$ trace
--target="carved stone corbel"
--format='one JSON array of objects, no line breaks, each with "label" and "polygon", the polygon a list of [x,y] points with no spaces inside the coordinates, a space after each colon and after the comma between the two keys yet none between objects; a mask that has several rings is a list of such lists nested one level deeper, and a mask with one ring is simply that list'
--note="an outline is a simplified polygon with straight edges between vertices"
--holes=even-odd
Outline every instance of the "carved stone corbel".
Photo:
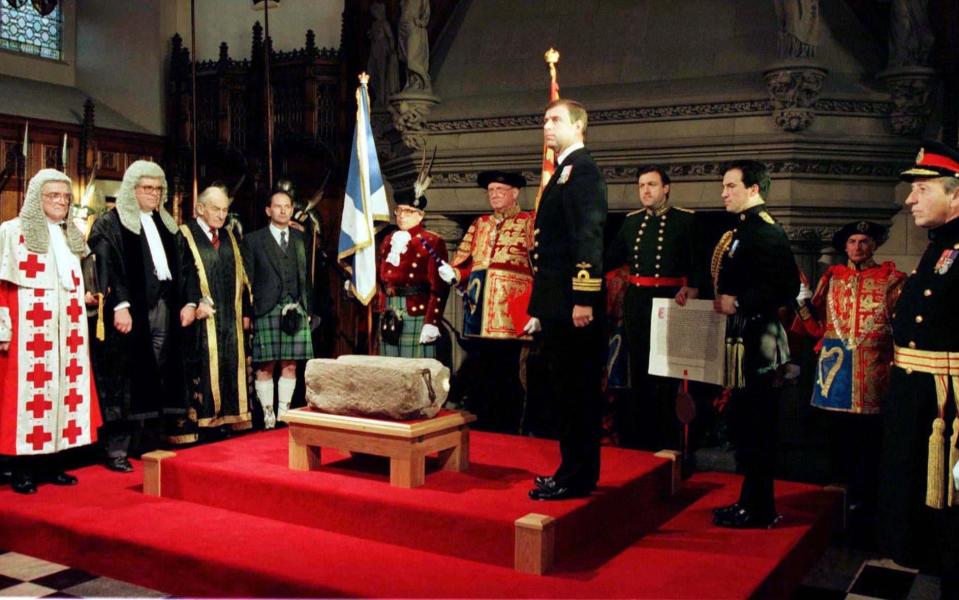
[{"label": "carved stone corbel", "polygon": [[778,127],[787,132],[799,132],[809,127],[815,116],[815,103],[819,98],[823,82],[829,70],[810,61],[800,61],[779,62],[763,73],[773,105],[773,117]]},{"label": "carved stone corbel", "polygon": [[935,87],[936,73],[934,69],[923,66],[914,65],[891,68],[877,75],[877,79],[883,82],[889,90],[893,106],[890,116],[890,124],[896,134],[906,136],[919,136],[924,129],[932,110],[929,100]]},{"label": "carved stone corbel", "polygon": [[391,96],[389,100],[389,111],[393,118],[394,128],[399,132],[406,147],[415,151],[421,150],[425,146],[426,140],[426,119],[432,108],[440,102],[439,98],[427,92],[404,91]]}]

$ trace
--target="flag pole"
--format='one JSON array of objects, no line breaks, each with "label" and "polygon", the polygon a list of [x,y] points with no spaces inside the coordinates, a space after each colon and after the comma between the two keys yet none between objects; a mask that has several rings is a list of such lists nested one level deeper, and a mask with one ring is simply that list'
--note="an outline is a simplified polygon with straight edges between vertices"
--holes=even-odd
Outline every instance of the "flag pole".
[{"label": "flag pole", "polygon": [[196,206],[198,199],[198,153],[197,146],[198,140],[197,125],[198,121],[197,114],[197,80],[196,67],[198,59],[196,52],[196,29],[195,0],[191,0],[191,51],[192,55],[191,68],[192,91],[191,96],[191,115],[192,159],[192,198],[193,214],[196,215]]},{"label": "flag pole", "polygon": [[271,67],[271,44],[269,24],[269,8],[270,0],[264,0],[264,12],[265,32],[264,49],[265,59],[264,63],[265,75],[266,130],[267,142],[267,158],[268,188],[272,191],[274,174],[273,163],[273,139],[274,135],[273,126],[273,110],[270,73]]},{"label": "flag pole", "polygon": [[[534,209],[538,209],[539,203],[544,189],[555,169],[554,161],[555,157],[553,152],[544,142],[543,151],[543,158],[541,176],[541,181],[537,193],[535,201]],[[552,47],[544,54],[544,58],[549,70],[550,77],[549,96],[549,102],[559,99],[559,89],[556,65],[559,61],[560,57],[560,53]]]},{"label": "flag pole", "polygon": [[372,303],[366,304],[367,314],[367,354],[372,355],[374,350],[373,327],[373,318]]},{"label": "flag pole", "polygon": [[20,183],[20,195],[18,209],[23,205],[25,197],[25,193],[27,185],[27,179],[29,152],[29,120],[25,120],[24,134],[21,151],[23,159],[23,172]]}]

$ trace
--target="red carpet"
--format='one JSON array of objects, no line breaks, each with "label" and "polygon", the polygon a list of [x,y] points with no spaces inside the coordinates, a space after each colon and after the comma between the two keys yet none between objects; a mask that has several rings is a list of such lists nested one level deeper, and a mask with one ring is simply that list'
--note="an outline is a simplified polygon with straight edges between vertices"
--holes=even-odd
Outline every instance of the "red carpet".
[{"label": "red carpet", "polygon": [[[770,531],[731,531],[711,526],[711,508],[734,501],[739,478],[723,474],[700,474],[689,480],[680,495],[667,502],[619,507],[626,513],[660,525],[625,547],[613,535],[595,552],[594,533],[582,526],[572,529],[566,544],[585,550],[560,563],[548,577],[519,574],[506,565],[498,533],[480,533],[469,539],[460,529],[456,514],[477,513],[463,523],[467,531],[477,531],[481,522],[500,529],[499,510],[537,511],[590,522],[589,503],[577,500],[543,505],[522,499],[530,473],[550,470],[556,445],[533,440],[540,449],[527,447],[523,438],[475,434],[472,443],[474,468],[467,474],[439,472],[427,476],[427,486],[414,490],[396,490],[395,512],[410,523],[389,523],[390,509],[376,498],[373,488],[388,487],[384,473],[354,460],[332,463],[321,472],[292,474],[305,480],[294,484],[295,505],[278,492],[257,496],[280,473],[273,471],[280,456],[285,465],[285,431],[249,436],[180,453],[176,460],[213,471],[214,456],[248,471],[247,483],[224,482],[215,498],[216,481],[205,487],[184,481],[176,483],[184,495],[203,495],[217,503],[274,506],[276,519],[180,500],[144,497],[140,492],[141,464],[136,475],[120,475],[95,466],[76,471],[81,483],[75,488],[42,487],[34,497],[17,496],[8,488],[0,489],[0,546],[178,595],[199,596],[518,597],[766,598],[787,596],[829,541],[838,498],[812,485],[777,483],[779,506],[786,520]],[[648,464],[657,460],[641,453],[607,449],[629,458],[618,471],[616,460],[604,454],[603,496],[615,496],[613,482],[643,469],[626,463]],[[404,531],[423,537],[423,542],[388,543],[381,538],[398,538]],[[351,534],[310,526],[323,521]],[[485,462],[511,448],[503,464]],[[248,463],[233,452],[242,447]],[[458,540],[444,547],[443,538]],[[476,549],[490,543],[494,549]]]},{"label": "red carpet", "polygon": [[[667,518],[666,506],[659,506],[669,493],[671,462],[648,453],[611,448],[603,448],[603,472],[598,491],[590,498],[543,504],[530,501],[527,494],[534,475],[553,472],[557,447],[554,441],[471,431],[471,469],[464,473],[427,470],[426,485],[412,490],[393,487],[388,484],[388,460],[376,457],[345,458],[332,452],[324,452],[324,469],[313,473],[288,470],[285,429],[183,451],[163,462],[163,496],[380,541],[512,567],[514,521],[532,511],[557,518],[557,556],[574,557],[596,552],[600,546],[584,547],[578,540],[593,531],[606,531],[604,548],[621,549]],[[647,507],[637,513],[636,506]]]}]

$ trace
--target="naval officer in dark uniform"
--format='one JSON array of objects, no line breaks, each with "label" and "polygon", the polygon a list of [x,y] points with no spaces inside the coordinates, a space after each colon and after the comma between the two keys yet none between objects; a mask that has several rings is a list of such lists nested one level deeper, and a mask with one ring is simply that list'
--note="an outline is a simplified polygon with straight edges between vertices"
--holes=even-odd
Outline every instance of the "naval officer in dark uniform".
[{"label": "naval officer in dark uniform", "polygon": [[626,292],[623,309],[630,359],[630,384],[632,392],[616,415],[620,444],[626,447],[657,451],[665,448],[680,449],[680,427],[675,411],[675,398],[679,381],[648,374],[651,311],[654,298],[674,298],[681,306],[688,299],[696,298],[706,273],[701,247],[701,234],[693,211],[669,204],[670,178],[663,167],[648,166],[638,169],[638,191],[642,208],[628,214],[620,230],[607,251],[605,268],[608,272],[625,264],[629,266],[629,286]]},{"label": "naval officer in dark uniform", "polygon": [[588,114],[580,103],[562,98],[547,105],[544,123],[545,143],[557,154],[557,169],[544,189],[536,216],[532,254],[533,286],[528,311],[532,318],[525,328],[530,333],[540,329],[560,430],[561,463],[553,475],[537,477],[529,497],[539,500],[554,500],[588,495],[595,489],[600,473],[601,384],[605,353],[603,274],[603,234],[607,211],[606,182],[584,145]]},{"label": "naval officer in dark uniform", "polygon": [[905,202],[918,226],[928,231],[929,243],[918,264],[905,283],[893,313],[894,364],[890,377],[890,389],[883,406],[884,428],[878,509],[880,550],[904,566],[940,572],[942,598],[959,598],[959,493],[956,489],[954,470],[959,459],[957,409],[959,398],[959,265],[959,154],[956,150],[936,141],[925,141],[913,166],[900,176],[911,184],[911,191]]},{"label": "naval officer in dark uniform", "polygon": [[724,234],[714,250],[711,267],[716,293],[714,308],[716,312],[727,315],[726,348],[726,386],[734,390],[728,407],[732,439],[736,447],[737,464],[744,477],[738,502],[714,511],[714,521],[718,526],[738,528],[771,527],[781,518],[775,510],[773,483],[776,454],[778,406],[781,394],[782,378],[779,370],[789,359],[788,343],[778,315],[779,308],[792,302],[800,290],[799,272],[785,232],[766,210],[765,199],[770,185],[769,171],[761,163],[743,160],[731,163],[724,174],[722,198],[727,211],[737,215],[736,227]]}]

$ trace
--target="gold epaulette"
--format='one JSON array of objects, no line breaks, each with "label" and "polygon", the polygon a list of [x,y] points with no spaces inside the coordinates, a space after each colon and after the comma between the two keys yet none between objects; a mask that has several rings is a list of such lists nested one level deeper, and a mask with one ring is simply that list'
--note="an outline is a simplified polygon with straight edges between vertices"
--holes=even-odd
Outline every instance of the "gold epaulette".
[{"label": "gold epaulette", "polygon": [[695,213],[695,210],[677,206],[673,206],[673,208],[679,211],[692,214]]},{"label": "gold epaulette", "polygon": [[639,209],[627,213],[625,216],[628,217],[638,214],[639,214],[645,211],[645,209]]},{"label": "gold epaulette", "polygon": [[574,291],[589,292],[599,292],[601,289],[603,279],[591,277],[590,273],[585,269],[581,269],[572,281],[572,288]]},{"label": "gold epaulette", "polygon": [[774,218],[767,212],[763,210],[758,213],[758,214],[763,221],[769,224],[775,224],[776,222]]}]

